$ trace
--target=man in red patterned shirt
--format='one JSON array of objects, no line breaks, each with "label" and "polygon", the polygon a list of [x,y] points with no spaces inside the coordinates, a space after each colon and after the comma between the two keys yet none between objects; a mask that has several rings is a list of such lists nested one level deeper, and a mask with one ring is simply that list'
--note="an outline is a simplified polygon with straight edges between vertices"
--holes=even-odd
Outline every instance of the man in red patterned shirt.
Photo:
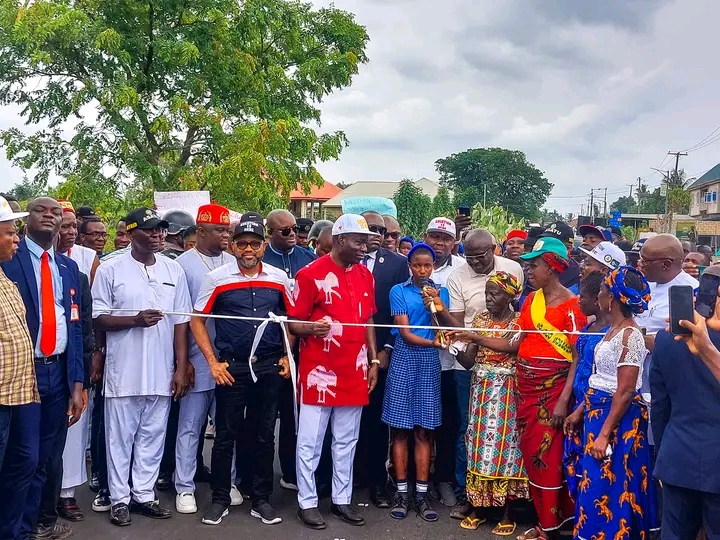
[{"label": "man in red patterned shirt", "polygon": [[359,526],[365,521],[351,506],[354,456],[360,427],[361,414],[377,381],[378,364],[374,330],[371,326],[376,311],[373,276],[364,264],[369,236],[378,234],[370,231],[365,219],[361,215],[345,214],[338,219],[332,228],[333,246],[330,253],[312,262],[297,273],[293,293],[295,304],[287,310],[291,318],[309,323],[289,323],[290,331],[302,339],[299,385],[301,401],[298,432],[297,459],[299,520],[311,529],[324,529],[327,525],[318,510],[318,499],[314,474],[319,462],[325,433],[329,423],[333,434],[332,452],[333,476],[331,512],[345,522]]}]

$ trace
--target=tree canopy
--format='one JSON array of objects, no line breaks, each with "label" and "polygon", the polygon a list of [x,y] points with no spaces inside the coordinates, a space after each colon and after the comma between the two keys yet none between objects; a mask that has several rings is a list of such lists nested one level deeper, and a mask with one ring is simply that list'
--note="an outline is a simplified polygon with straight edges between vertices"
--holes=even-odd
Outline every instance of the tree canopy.
[{"label": "tree canopy", "polygon": [[480,148],[467,150],[436,161],[435,165],[442,184],[446,186],[454,192],[454,204],[473,206],[477,203],[482,203],[486,206],[501,206],[516,216],[529,219],[540,218],[541,210],[554,185],[546,179],[543,172],[530,163],[523,152],[499,148]]},{"label": "tree canopy", "polygon": [[402,180],[394,196],[393,200],[397,208],[398,220],[404,234],[417,238],[422,236],[430,220],[430,212],[433,200],[427,195],[417,186],[413,180],[407,178]]},{"label": "tree canopy", "polygon": [[368,61],[365,51],[369,39],[364,27],[356,23],[352,14],[335,8],[314,9],[310,3],[290,0],[125,0],[121,1],[81,0],[1,0],[0,5],[0,104],[18,106],[30,130],[8,129],[0,132],[0,140],[9,159],[42,185],[55,175],[66,182],[60,191],[86,202],[98,192],[146,201],[153,190],[208,189],[214,198],[241,211],[250,207],[265,210],[285,199],[298,183],[306,190],[323,183],[315,164],[337,158],[348,142],[343,131],[321,134],[311,127],[321,123],[320,102],[329,94],[350,84],[360,65]]}]

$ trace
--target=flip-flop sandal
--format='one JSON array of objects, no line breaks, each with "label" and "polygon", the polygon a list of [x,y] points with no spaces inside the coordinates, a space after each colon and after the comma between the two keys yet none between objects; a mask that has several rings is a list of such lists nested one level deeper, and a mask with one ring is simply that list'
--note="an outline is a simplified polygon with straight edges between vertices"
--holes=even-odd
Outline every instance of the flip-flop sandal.
[{"label": "flip-flop sandal", "polygon": [[515,522],[508,524],[499,524],[492,530],[492,534],[499,536],[511,536],[515,531],[517,526]]},{"label": "flip-flop sandal", "polygon": [[[517,540],[547,540],[547,538],[539,527],[536,526],[526,531],[521,535],[517,537]],[[533,532],[534,534],[530,536]]]},{"label": "flip-flop sandal", "polygon": [[476,518],[466,517],[460,522],[460,527],[467,530],[478,530],[479,526],[486,522],[486,519],[482,518]]}]

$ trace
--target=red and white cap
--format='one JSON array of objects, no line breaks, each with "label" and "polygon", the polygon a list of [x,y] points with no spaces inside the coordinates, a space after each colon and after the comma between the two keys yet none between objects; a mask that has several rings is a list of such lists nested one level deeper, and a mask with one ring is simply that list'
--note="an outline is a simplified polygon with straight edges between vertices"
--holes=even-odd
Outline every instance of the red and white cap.
[{"label": "red and white cap", "polygon": [[370,231],[368,224],[364,217],[358,214],[342,214],[335,222],[332,229],[332,236],[336,236],[344,234],[364,234],[374,236],[380,236],[379,233]]},{"label": "red and white cap", "polygon": [[0,222],[14,221],[18,219],[24,218],[30,214],[27,212],[14,212],[8,202],[5,198],[0,196]]},{"label": "red and white cap", "polygon": [[456,227],[454,221],[444,217],[437,217],[432,220],[429,224],[427,228],[426,233],[444,233],[453,237],[453,240],[456,236]]}]

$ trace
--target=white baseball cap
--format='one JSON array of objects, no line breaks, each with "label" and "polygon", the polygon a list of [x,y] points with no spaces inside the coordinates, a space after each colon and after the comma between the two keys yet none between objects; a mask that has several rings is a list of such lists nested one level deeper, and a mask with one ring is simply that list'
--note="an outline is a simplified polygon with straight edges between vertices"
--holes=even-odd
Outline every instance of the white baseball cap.
[{"label": "white baseball cap", "polygon": [[0,222],[14,221],[25,217],[30,214],[27,212],[14,212],[8,202],[5,198],[0,196]]},{"label": "white baseball cap", "polygon": [[453,237],[453,240],[456,236],[456,227],[454,221],[444,217],[439,217],[432,219],[427,228],[426,233],[444,233],[449,235]]},{"label": "white baseball cap", "polygon": [[380,236],[380,234],[370,231],[367,222],[364,217],[358,214],[343,214],[334,222],[332,230],[332,236],[337,236],[343,234],[364,234],[374,236]]},{"label": "white baseball cap", "polygon": [[626,265],[626,254],[617,246],[610,242],[605,241],[600,243],[591,251],[585,249],[581,247],[580,250],[602,264],[613,270]]}]

